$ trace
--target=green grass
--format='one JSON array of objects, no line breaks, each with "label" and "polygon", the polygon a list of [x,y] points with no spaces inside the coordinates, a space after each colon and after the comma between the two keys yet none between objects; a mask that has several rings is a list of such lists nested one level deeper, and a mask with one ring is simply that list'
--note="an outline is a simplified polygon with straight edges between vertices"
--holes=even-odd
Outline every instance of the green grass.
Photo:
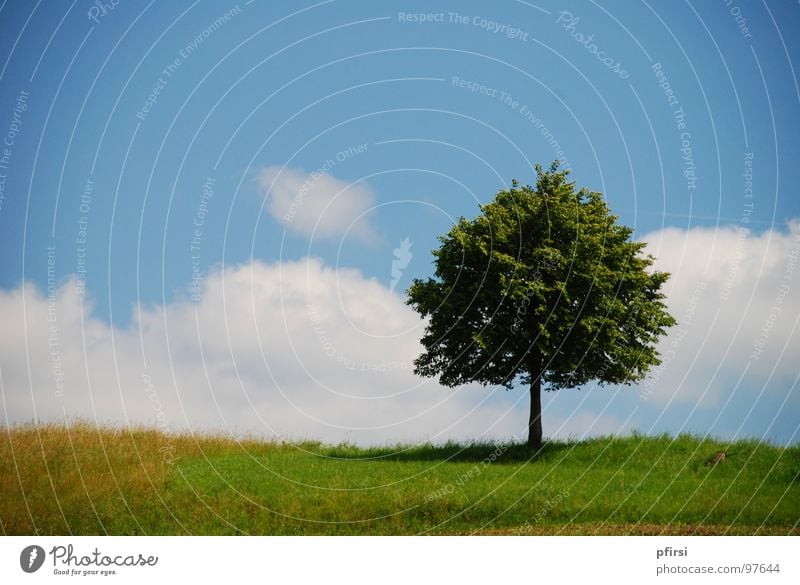
[{"label": "green grass", "polygon": [[[349,445],[329,446],[316,443],[282,444],[208,436],[173,436],[146,429],[112,430],[83,425],[0,428],[0,529],[6,534],[644,534],[800,534],[800,446],[780,447],[755,441],[724,442],[689,436],[601,438],[577,442],[551,442],[533,454],[525,446],[490,444],[361,448]],[[713,467],[704,463],[720,449],[728,452],[725,461]]]}]

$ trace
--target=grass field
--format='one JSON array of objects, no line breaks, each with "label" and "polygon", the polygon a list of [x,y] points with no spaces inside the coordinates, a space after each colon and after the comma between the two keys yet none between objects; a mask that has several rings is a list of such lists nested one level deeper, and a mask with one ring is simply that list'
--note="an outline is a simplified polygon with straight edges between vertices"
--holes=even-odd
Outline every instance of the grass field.
[{"label": "grass field", "polygon": [[[688,436],[602,438],[576,442],[550,442],[534,455],[521,445],[418,446],[368,449],[348,445],[328,446],[315,443],[283,444],[211,436],[165,435],[153,430],[111,430],[82,425],[0,428],[0,529],[6,534],[635,534],[800,534],[800,446],[782,447],[751,441],[728,443]],[[708,458],[721,449],[727,452],[726,460],[714,466],[705,465]]]}]

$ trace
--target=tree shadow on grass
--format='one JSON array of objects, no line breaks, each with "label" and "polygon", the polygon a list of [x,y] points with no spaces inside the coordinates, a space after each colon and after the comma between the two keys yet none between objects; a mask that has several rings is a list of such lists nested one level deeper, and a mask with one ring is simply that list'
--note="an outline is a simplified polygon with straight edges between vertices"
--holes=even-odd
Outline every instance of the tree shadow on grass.
[{"label": "tree shadow on grass", "polygon": [[360,447],[348,444],[329,446],[317,444],[303,446],[319,456],[335,459],[374,461],[420,462],[482,463],[491,464],[517,464],[527,462],[531,463],[551,461],[564,451],[574,446],[571,442],[554,442],[544,442],[539,449],[532,449],[523,443],[478,443],[466,444],[448,443],[439,445],[427,444],[404,446]]}]

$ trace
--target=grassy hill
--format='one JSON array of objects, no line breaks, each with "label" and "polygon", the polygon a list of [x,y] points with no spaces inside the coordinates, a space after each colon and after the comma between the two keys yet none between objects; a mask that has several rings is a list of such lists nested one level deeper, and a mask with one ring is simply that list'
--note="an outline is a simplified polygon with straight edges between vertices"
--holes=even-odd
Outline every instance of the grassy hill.
[{"label": "grassy hill", "polygon": [[[58,426],[0,428],[0,530],[6,534],[632,534],[800,534],[800,446],[782,447],[751,441],[728,443],[689,436],[601,438],[577,442],[550,442],[533,456],[523,445],[413,446],[365,449],[349,445],[329,446],[316,443],[282,444],[212,436],[166,435],[150,429],[114,430],[79,424],[68,427]],[[707,460],[721,449],[728,453],[724,461],[708,466]]]}]

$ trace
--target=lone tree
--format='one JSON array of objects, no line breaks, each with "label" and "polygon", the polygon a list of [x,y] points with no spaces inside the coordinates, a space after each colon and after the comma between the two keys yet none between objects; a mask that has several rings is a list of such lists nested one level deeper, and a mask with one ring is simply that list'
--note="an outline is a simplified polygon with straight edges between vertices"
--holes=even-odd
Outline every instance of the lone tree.
[{"label": "lone tree", "polygon": [[654,344],[676,320],[668,314],[661,289],[669,274],[648,269],[655,258],[641,253],[646,244],[630,240],[634,230],[618,224],[600,193],[577,189],[555,161],[547,172],[536,164],[537,187],[522,186],[515,180],[511,189],[500,191],[491,203],[480,206],[481,214],[473,220],[461,219],[440,239],[441,246],[435,250],[435,278],[412,281],[407,303],[429,320],[422,340],[425,350],[414,362],[417,375],[439,378],[441,383],[451,387],[470,382],[511,387],[518,378],[530,386],[529,446],[537,448],[542,442],[541,391],[578,387],[596,379],[599,384],[630,384],[644,378],[650,368],[661,363]]}]

